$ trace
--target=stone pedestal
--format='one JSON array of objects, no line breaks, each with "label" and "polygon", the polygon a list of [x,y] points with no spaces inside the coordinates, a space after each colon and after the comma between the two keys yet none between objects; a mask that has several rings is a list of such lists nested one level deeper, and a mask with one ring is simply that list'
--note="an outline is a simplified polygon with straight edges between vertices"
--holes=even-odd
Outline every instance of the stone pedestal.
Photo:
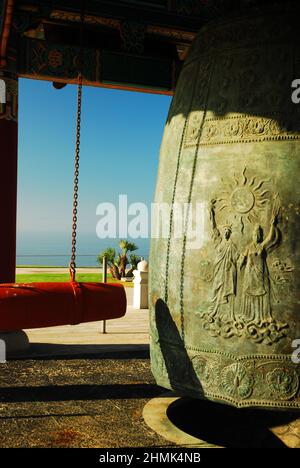
[{"label": "stone pedestal", "polygon": [[[27,336],[24,331],[20,330],[21,331],[0,332],[0,362],[5,360],[10,357],[13,357],[19,353],[23,352],[29,349],[30,344]],[[4,350],[5,348],[5,359],[3,359]]]},{"label": "stone pedestal", "polygon": [[134,277],[134,281],[133,279],[134,287],[133,307],[137,309],[148,309],[148,263],[143,260],[138,264],[138,269],[133,271]]}]

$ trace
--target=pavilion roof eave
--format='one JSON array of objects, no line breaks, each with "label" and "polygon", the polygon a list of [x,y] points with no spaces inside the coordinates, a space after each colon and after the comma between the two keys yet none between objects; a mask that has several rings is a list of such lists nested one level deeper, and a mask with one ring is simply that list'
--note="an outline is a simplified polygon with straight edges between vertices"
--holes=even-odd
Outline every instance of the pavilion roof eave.
[{"label": "pavilion roof eave", "polygon": [[[143,86],[143,85],[132,84],[126,83],[128,84],[121,83],[104,81],[102,82],[96,82],[90,81],[83,79],[83,86],[89,86],[110,89],[128,91],[145,93],[151,94],[164,95],[172,97],[174,94],[174,89],[168,89],[147,85]],[[34,76],[31,74],[23,73],[19,73],[19,78],[39,80],[40,81],[45,81],[62,83],[74,85],[78,85],[78,79],[68,79],[56,77],[54,78],[38,75],[40,76]]]}]

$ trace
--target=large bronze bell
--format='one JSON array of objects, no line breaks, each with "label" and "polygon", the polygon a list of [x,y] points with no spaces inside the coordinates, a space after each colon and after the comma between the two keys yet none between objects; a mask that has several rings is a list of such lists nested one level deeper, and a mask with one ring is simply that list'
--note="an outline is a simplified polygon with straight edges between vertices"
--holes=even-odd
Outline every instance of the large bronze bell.
[{"label": "large bronze bell", "polygon": [[[201,29],[184,64],[166,124],[162,145],[155,202],[171,204],[169,234],[152,240],[150,281],[151,299],[151,354],[152,370],[158,384],[184,395],[224,402],[240,407],[251,406],[292,409],[300,408],[299,376],[300,372],[299,357],[295,349],[300,338],[300,203],[300,105],[292,102],[292,81],[300,76],[300,43],[298,17],[293,6],[282,5],[209,23]],[[202,208],[201,238],[192,243],[187,230],[194,212],[196,203]],[[190,209],[185,211],[183,235],[175,237],[175,206],[190,204]]]}]

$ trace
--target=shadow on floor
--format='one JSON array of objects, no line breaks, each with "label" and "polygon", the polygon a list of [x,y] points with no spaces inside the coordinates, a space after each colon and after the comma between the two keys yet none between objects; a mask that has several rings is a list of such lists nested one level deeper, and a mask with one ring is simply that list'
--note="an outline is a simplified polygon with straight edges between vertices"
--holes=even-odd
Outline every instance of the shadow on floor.
[{"label": "shadow on floor", "polygon": [[156,385],[152,384],[132,384],[92,385],[63,385],[55,386],[51,385],[47,386],[15,387],[4,387],[0,388],[0,403],[9,403],[40,402],[77,401],[113,399],[146,399],[156,397],[162,393],[162,389]]},{"label": "shadow on floor", "polygon": [[62,344],[32,343],[30,346],[29,350],[20,354],[8,356],[8,360],[22,360],[26,359],[41,360],[54,360],[87,359],[112,359],[116,358],[121,359],[149,359],[149,345],[141,344],[128,345],[120,344],[109,344],[111,345],[95,344],[82,345]]},{"label": "shadow on floor", "polygon": [[299,413],[285,412],[251,409],[238,409],[225,405],[212,402],[185,398],[181,398],[170,405],[167,412],[168,417],[173,424],[184,432],[209,443],[228,448],[287,448],[285,444],[270,431],[270,428],[291,423],[299,417]]}]

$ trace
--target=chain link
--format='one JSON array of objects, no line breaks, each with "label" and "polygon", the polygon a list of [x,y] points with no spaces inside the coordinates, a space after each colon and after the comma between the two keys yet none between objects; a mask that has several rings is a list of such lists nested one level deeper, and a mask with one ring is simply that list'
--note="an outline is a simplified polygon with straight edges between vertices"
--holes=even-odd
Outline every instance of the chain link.
[{"label": "chain link", "polygon": [[78,80],[77,103],[76,137],[75,154],[74,175],[73,198],[73,206],[72,229],[72,246],[71,253],[70,270],[71,280],[75,282],[76,266],[76,251],[77,231],[78,209],[78,196],[79,174],[80,152],[81,125],[82,94],[82,76],[80,72]]},{"label": "chain link", "polygon": [[71,281],[75,281],[76,271],[76,251],[77,231],[78,209],[78,195],[79,175],[80,153],[81,129],[82,94],[83,74],[83,59],[84,55],[83,46],[83,38],[84,16],[84,1],[82,0],[81,5],[81,11],[80,18],[81,16],[80,29],[80,41],[79,66],[77,96],[77,106],[76,129],[75,159],[74,164],[74,174],[73,197],[72,236],[72,243],[70,265],[70,273]]}]

